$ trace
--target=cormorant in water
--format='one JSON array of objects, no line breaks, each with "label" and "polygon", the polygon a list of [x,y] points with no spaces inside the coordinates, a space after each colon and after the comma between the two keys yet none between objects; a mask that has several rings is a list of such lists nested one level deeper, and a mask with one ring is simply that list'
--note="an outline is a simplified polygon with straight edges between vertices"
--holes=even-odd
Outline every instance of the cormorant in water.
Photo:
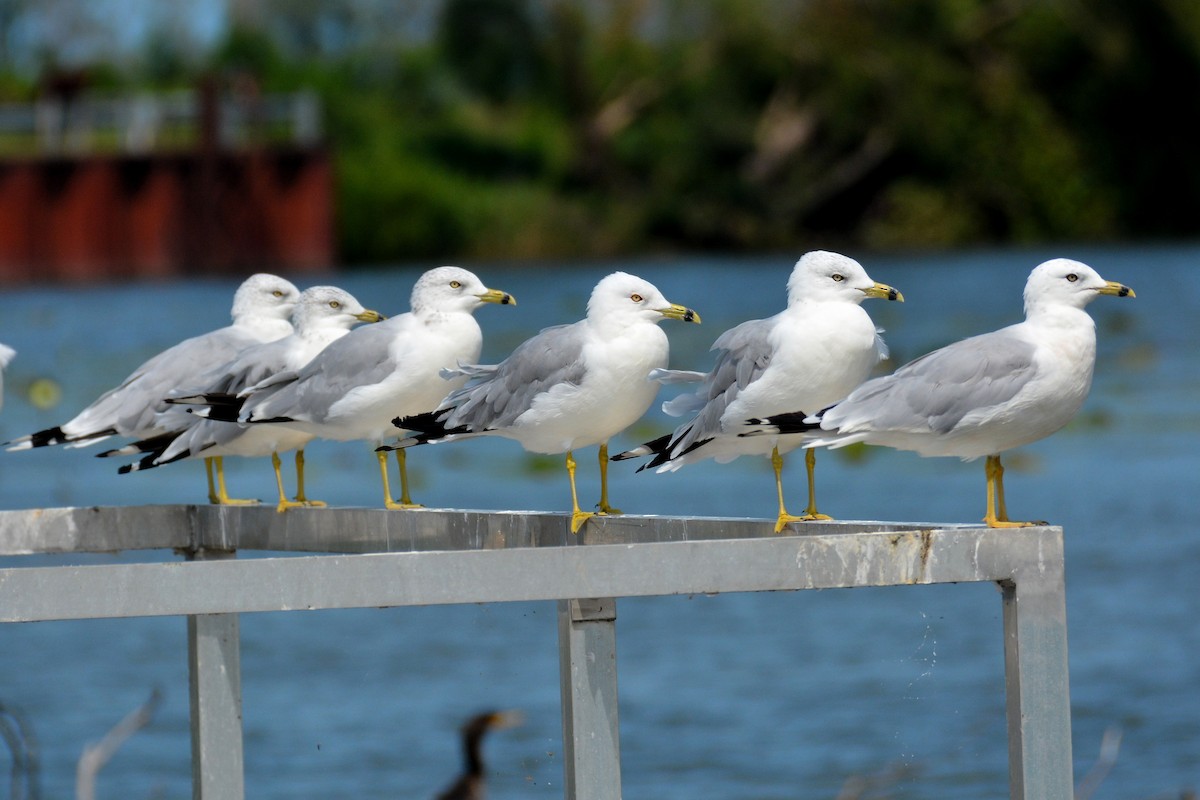
[{"label": "cormorant in water", "polygon": [[465,771],[449,788],[437,795],[436,800],[481,800],[485,795],[484,766],[481,754],[482,739],[489,730],[513,727],[521,724],[523,718],[519,711],[489,711],[477,715],[468,720],[461,729]]}]

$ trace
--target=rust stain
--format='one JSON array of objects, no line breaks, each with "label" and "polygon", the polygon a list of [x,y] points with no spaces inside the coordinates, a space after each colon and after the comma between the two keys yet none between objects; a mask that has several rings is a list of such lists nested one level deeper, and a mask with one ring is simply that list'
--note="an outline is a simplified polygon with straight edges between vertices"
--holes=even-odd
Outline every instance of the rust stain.
[{"label": "rust stain", "polygon": [[923,529],[920,533],[921,539],[920,559],[921,569],[921,578],[927,578],[929,556],[930,556],[932,545],[932,531]]}]

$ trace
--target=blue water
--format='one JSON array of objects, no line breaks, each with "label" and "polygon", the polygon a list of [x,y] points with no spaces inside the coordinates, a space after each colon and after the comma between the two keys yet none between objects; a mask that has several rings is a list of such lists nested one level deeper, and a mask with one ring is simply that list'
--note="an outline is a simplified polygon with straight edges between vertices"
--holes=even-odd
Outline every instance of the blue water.
[{"label": "blue water", "polygon": [[[867,303],[900,363],[957,338],[1018,320],[1024,277],[1044,257],[1071,255],[1136,288],[1136,300],[1101,298],[1091,306],[1099,330],[1099,359],[1093,392],[1077,422],[1053,437],[1007,456],[1009,507],[1016,517],[1051,519],[1066,530],[1074,748],[1077,779],[1092,766],[1105,730],[1118,725],[1123,735],[1119,758],[1095,798],[1168,798],[1200,785],[1200,539],[1194,531],[1200,471],[1200,246],[1056,249],[862,257],[871,276],[903,290],[906,304]],[[876,777],[892,798],[996,798],[1008,795],[1000,599],[990,584],[621,600],[618,643],[624,794],[631,798],[834,798],[850,776]],[[551,603],[245,615],[242,626],[247,795],[254,798],[431,798],[457,771],[456,725],[484,707],[521,708],[527,724],[492,736],[486,745],[492,798],[561,797],[562,774],[555,608]],[[190,778],[184,620],[167,618],[32,624],[0,627],[0,701],[24,709],[40,737],[45,797],[71,798],[78,753],[159,686],[166,696],[152,724],[127,742],[99,777],[101,797],[187,798]],[[6,373],[0,440],[63,422],[143,360],[182,338],[225,323],[234,280],[11,290],[0,294],[0,339],[20,352]],[[499,359],[537,328],[579,318],[591,285],[614,267],[636,272],[705,317],[702,327],[666,323],[677,368],[707,368],[712,338],[732,324],[778,311],[793,256],[749,259],[697,258],[530,268],[507,264],[472,264],[488,284],[515,293],[521,305],[481,309],[485,359]],[[860,458],[824,453],[817,462],[821,509],[841,518],[974,522],[983,514],[983,466],[871,449]],[[202,467],[188,463],[124,477],[86,450],[0,453],[0,508],[199,502],[205,498]],[[564,510],[569,499],[559,459],[529,456],[511,441],[476,441],[417,451],[410,460],[416,499],[430,506]],[[700,464],[671,475],[639,474],[619,463],[612,470],[613,501],[627,512],[769,517],[774,515],[773,482],[765,458]],[[310,494],[336,505],[377,506],[381,497],[373,455],[365,444],[315,443],[309,450]],[[301,280],[337,283],[385,314],[402,312],[419,265]],[[274,486],[267,462],[230,462],[232,493],[270,499]],[[59,383],[63,398],[51,409],[34,408],[25,393],[39,377]],[[664,432],[671,422],[655,410],[614,448]],[[785,474],[793,507],[804,504],[803,470],[796,458]],[[596,496],[594,451],[579,452],[583,495]]]}]

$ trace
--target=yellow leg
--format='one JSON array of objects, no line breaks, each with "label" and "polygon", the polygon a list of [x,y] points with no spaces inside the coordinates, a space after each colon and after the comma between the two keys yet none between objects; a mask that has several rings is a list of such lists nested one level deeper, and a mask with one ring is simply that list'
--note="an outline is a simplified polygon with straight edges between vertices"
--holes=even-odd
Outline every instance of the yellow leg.
[{"label": "yellow leg", "polygon": [[406,470],[406,457],[403,449],[398,449],[396,453],[400,472],[402,488],[401,500],[398,502],[391,499],[390,484],[387,472],[387,451],[377,452],[383,486],[385,508],[392,510],[404,510],[422,507],[412,503],[408,495],[408,486]]},{"label": "yellow leg", "polygon": [[781,477],[782,473],[783,459],[776,446],[772,452],[771,459],[775,477],[779,507],[779,512],[776,524],[774,529],[775,533],[780,533],[789,522],[805,521],[803,517],[793,516],[788,513],[785,506]]},{"label": "yellow leg", "polygon": [[985,463],[985,474],[987,482],[987,506],[984,521],[988,527],[1023,527],[1047,524],[1044,522],[1032,522],[1010,521],[1007,513],[1004,496],[1003,479],[1004,470],[999,455],[989,455]]},{"label": "yellow leg", "polygon": [[585,521],[595,515],[594,513],[581,511],[578,501],[575,478],[576,468],[576,464],[572,452],[568,450],[566,456],[566,466],[568,473],[570,484],[573,507],[572,515],[571,530],[572,534],[577,534]]},{"label": "yellow leg", "polygon": [[295,457],[295,465],[297,477],[297,493],[295,497],[295,501],[307,507],[326,507],[326,502],[315,500],[309,500],[306,496],[304,470],[305,463],[304,452],[302,448],[297,450]]},{"label": "yellow leg", "polygon": [[599,514],[606,515],[612,514],[617,515],[622,514],[621,510],[613,507],[609,504],[608,495],[607,469],[608,467],[608,451],[607,442],[600,445],[599,453],[600,485],[601,492],[598,507]]},{"label": "yellow leg", "polygon": [[401,481],[401,492],[400,505],[404,508],[422,508],[423,506],[412,501],[409,491],[409,483],[406,466],[406,451],[403,447],[395,451],[395,454]]},{"label": "yellow leg", "polygon": [[818,513],[816,506],[815,495],[815,449],[809,448],[806,452],[805,458],[809,496],[809,503],[805,513],[802,519],[806,521],[823,520],[832,520],[830,516]]},{"label": "yellow leg", "polygon": [[211,504],[217,504],[219,500],[216,489],[213,472],[214,468],[212,457],[205,457],[204,461],[208,486],[208,499]]},{"label": "yellow leg", "polygon": [[215,468],[217,481],[217,504],[226,505],[255,505],[260,502],[256,499],[243,499],[231,498],[227,493],[223,469],[223,457],[217,456],[213,458]]},{"label": "yellow leg", "polygon": [[1006,507],[1004,487],[1003,483],[1004,471],[1000,457],[998,453],[994,458],[995,513],[997,521],[1008,522],[1009,520]]},{"label": "yellow leg", "polygon": [[304,503],[289,500],[287,499],[281,472],[281,461],[277,453],[273,452],[271,458],[278,490],[279,499],[277,507],[277,512],[282,513],[291,508],[303,507]]}]

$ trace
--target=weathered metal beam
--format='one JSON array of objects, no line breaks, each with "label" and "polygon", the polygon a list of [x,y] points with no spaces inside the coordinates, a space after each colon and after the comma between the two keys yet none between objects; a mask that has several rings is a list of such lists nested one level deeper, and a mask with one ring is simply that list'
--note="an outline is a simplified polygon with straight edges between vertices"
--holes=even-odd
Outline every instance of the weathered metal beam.
[{"label": "weathered metal beam", "polygon": [[[133,507],[97,507],[0,511],[0,556],[40,553],[107,553],[125,550],[161,548],[355,553],[551,546],[620,542],[677,541],[771,536],[771,522],[762,519],[640,516],[594,517],[576,537],[567,530],[568,515],[557,513],[431,509],[396,511],[366,508],[296,509],[280,515],[271,507],[165,505]],[[787,535],[973,527],[938,524],[848,521],[822,521],[793,526]]]},{"label": "weathered metal beam", "polygon": [[1045,558],[1019,568],[1012,580],[1002,582],[1004,627],[1006,696],[1009,748],[1010,787],[1013,798],[1060,798],[1068,800],[1073,796],[1072,753],[1066,616],[1062,542],[1061,537],[1038,543]]},{"label": "weathered metal beam", "polygon": [[[244,796],[244,767],[240,653],[240,626],[237,614],[188,615],[187,628],[193,783],[193,800],[241,800]],[[234,554],[209,551],[191,557],[207,559],[229,558]]]},{"label": "weathered metal beam", "polygon": [[613,598],[595,599],[559,600],[560,683],[564,749],[564,785],[566,800],[621,800],[616,648],[616,602]]},{"label": "weathered metal beam", "polygon": [[[596,526],[621,543],[311,556],[205,561],[0,569],[0,621],[229,613],[306,609],[420,605],[827,588],[1005,580],[1040,555],[1039,539],[1062,536],[1056,528],[915,530],[672,541],[638,541],[639,518],[625,518],[618,527],[629,535],[615,535],[608,520]],[[642,534],[688,526],[689,520],[643,519]]]}]

